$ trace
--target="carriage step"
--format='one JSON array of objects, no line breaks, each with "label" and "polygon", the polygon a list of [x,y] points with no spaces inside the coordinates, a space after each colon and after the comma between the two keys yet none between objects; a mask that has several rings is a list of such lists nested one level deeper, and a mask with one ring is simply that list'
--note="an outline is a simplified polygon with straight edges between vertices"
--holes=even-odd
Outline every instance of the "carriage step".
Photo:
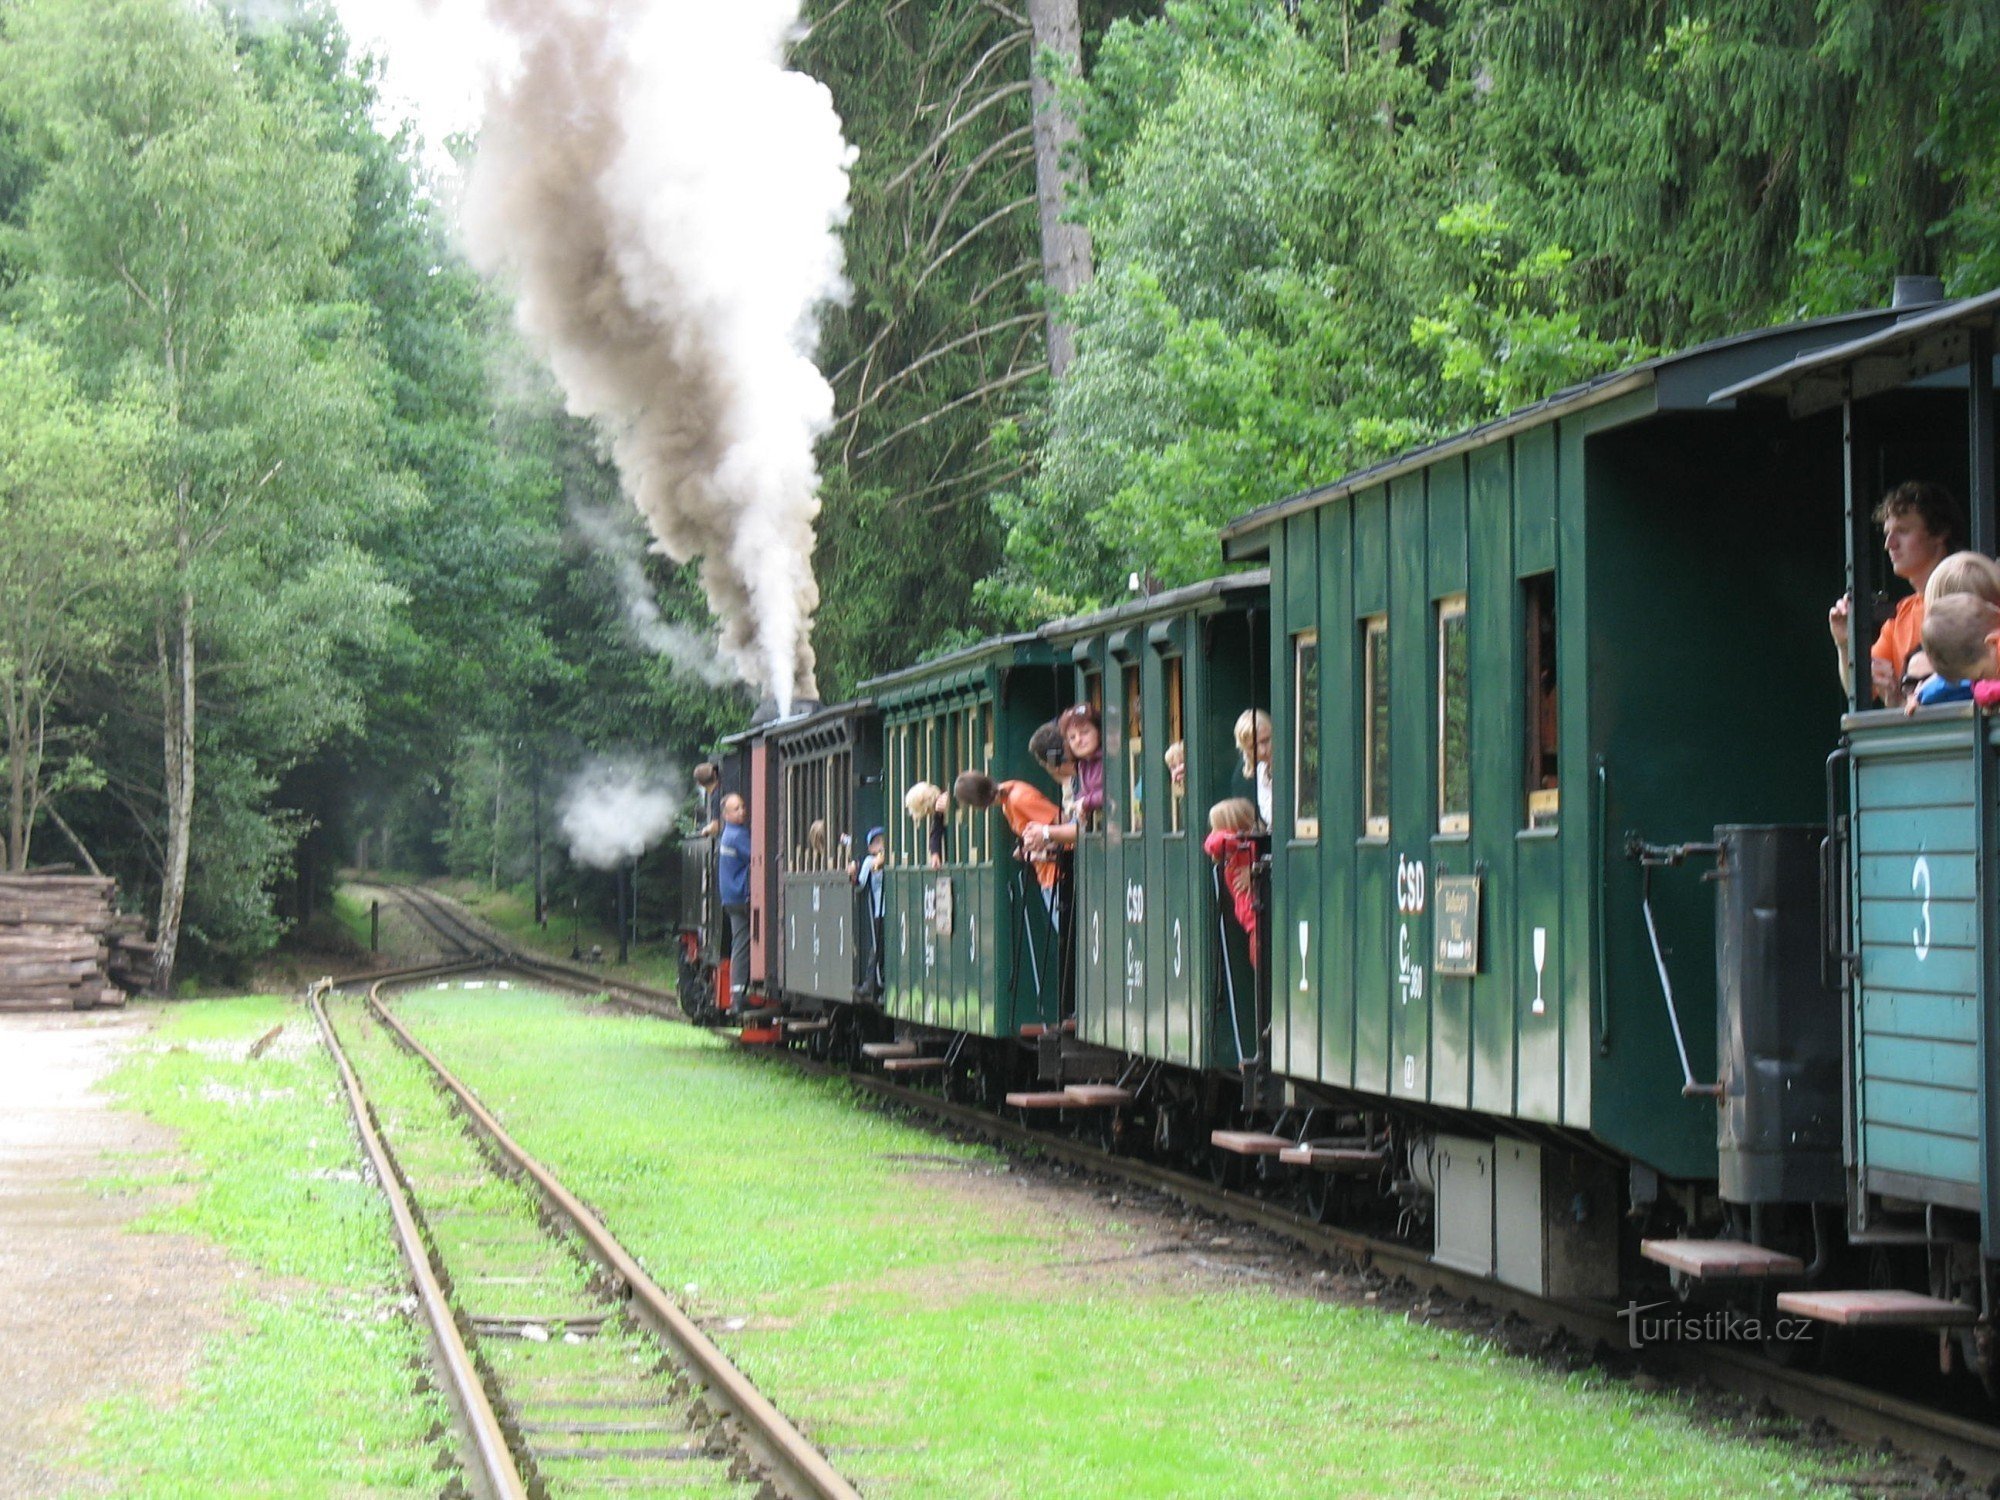
[{"label": "carriage step", "polygon": [[810,1019],[789,1019],[783,1023],[784,1029],[788,1034],[814,1034],[830,1030],[833,1023],[828,1018]]},{"label": "carriage step", "polygon": [[862,1044],[861,1053],[872,1060],[899,1059],[910,1059],[918,1056],[919,1048],[915,1043],[897,1041],[895,1042],[878,1042]]},{"label": "carriage step", "polygon": [[1005,1095],[1005,1103],[1008,1108],[1027,1110],[1057,1110],[1076,1107],[1076,1102],[1065,1092],[1031,1092],[1011,1092]]},{"label": "carriage step", "polygon": [[1116,1107],[1131,1103],[1135,1097],[1132,1091],[1118,1086],[1085,1083],[1068,1085],[1063,1092],[1072,1103],[1082,1107]]},{"label": "carriage step", "polygon": [[905,1056],[885,1058],[882,1063],[883,1072],[898,1073],[928,1071],[945,1068],[948,1061],[942,1057]]},{"label": "carriage step", "polygon": [[1053,1026],[1045,1023],[1030,1023],[1022,1025],[1019,1032],[1020,1037],[1024,1039],[1038,1039],[1046,1035],[1056,1034],[1074,1035],[1076,1028],[1075,1019],[1071,1018]]},{"label": "carriage step", "polygon": [[1329,1173],[1367,1173],[1379,1168],[1387,1159],[1387,1150],[1379,1149],[1295,1145],[1278,1152],[1281,1163]]},{"label": "carriage step", "polygon": [[1263,1132],[1219,1130],[1211,1132],[1211,1143],[1216,1149],[1247,1156],[1275,1156],[1296,1145],[1291,1139]]},{"label": "carriage step", "polygon": [[1899,1290],[1812,1291],[1784,1292],[1776,1299],[1779,1312],[1842,1326],[1882,1326],[1943,1327],[1970,1324],[1977,1320],[1977,1310],[1966,1304]]},{"label": "carriage step", "polygon": [[1649,1239],[1641,1241],[1642,1256],[1697,1280],[1762,1278],[1803,1275],[1805,1267],[1802,1259],[1744,1241],[1687,1239]]}]

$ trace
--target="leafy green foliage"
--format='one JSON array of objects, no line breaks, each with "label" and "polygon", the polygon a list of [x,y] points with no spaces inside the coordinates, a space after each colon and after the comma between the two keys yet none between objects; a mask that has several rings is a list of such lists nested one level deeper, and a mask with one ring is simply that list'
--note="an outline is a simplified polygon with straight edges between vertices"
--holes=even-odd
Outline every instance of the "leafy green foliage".
[{"label": "leafy green foliage", "polygon": [[154,413],[138,401],[89,402],[75,389],[52,350],[0,324],[0,577],[6,578],[6,607],[0,610],[0,767],[4,767],[6,815],[0,845],[7,868],[26,869],[42,803],[68,790],[93,788],[101,777],[89,760],[85,726],[49,721],[67,679],[129,642],[135,622],[129,596],[148,592],[151,562],[164,538],[164,512],[147,480],[158,434]]}]

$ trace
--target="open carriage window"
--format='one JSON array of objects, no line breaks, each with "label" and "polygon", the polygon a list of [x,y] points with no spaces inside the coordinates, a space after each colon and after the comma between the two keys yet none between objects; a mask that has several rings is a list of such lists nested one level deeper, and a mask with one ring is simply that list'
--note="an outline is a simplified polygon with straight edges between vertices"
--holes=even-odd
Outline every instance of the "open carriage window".
[{"label": "open carriage window", "polygon": [[[1183,658],[1175,656],[1163,660],[1163,671],[1166,699],[1166,744],[1161,772],[1166,776],[1168,832],[1176,835],[1185,831],[1186,810],[1184,693]],[[1183,774],[1175,775],[1176,764]]]},{"label": "open carriage window", "polygon": [[1388,622],[1385,614],[1366,617],[1362,623],[1363,674],[1363,709],[1361,720],[1364,738],[1363,762],[1366,769],[1363,799],[1363,824],[1366,837],[1386,840],[1390,831],[1389,806],[1389,691]]},{"label": "open carriage window", "polygon": [[1559,820],[1559,735],[1555,580],[1553,573],[1542,573],[1523,580],[1525,611],[1525,691],[1526,725],[1525,766],[1526,826],[1530,828],[1554,828]]},{"label": "open carriage window", "polygon": [[1293,824],[1294,836],[1300,839],[1316,839],[1319,835],[1321,745],[1320,738],[1318,631],[1306,631],[1293,636],[1293,665],[1294,791]]},{"label": "open carriage window", "polygon": [[1466,597],[1459,593],[1437,602],[1438,640],[1438,828],[1441,833],[1464,834],[1470,829],[1469,689]]},{"label": "open carriage window", "polygon": [[1140,665],[1130,662],[1122,668],[1123,690],[1126,829],[1132,832],[1142,831],[1144,822],[1143,797],[1143,706]]}]

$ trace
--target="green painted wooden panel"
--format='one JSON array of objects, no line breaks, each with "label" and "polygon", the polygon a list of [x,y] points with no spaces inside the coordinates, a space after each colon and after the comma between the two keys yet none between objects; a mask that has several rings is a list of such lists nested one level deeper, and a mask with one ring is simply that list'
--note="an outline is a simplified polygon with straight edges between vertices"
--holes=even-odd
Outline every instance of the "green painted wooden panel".
[{"label": "green painted wooden panel", "polygon": [[1891,1036],[1866,1036],[1862,1048],[1863,1067],[1869,1079],[1969,1090],[1976,1090],[1979,1070],[1976,1046],[1970,1043],[1950,1043]]},{"label": "green painted wooden panel", "polygon": [[1909,808],[1939,806],[1969,807],[1973,797],[1973,769],[1969,752],[1957,755],[1912,757],[1888,756],[1858,763],[1859,805],[1866,808]]},{"label": "green painted wooden panel", "polygon": [[1456,456],[1427,469],[1429,521],[1427,533],[1429,553],[1429,586],[1434,596],[1467,590],[1467,487],[1465,459]]},{"label": "green painted wooden panel", "polygon": [[[1379,486],[1357,494],[1352,500],[1354,564],[1353,573],[1354,593],[1353,610],[1357,616],[1383,612],[1389,605],[1389,565],[1390,541],[1387,487]],[[1280,561],[1275,552],[1272,561],[1275,576]]]},{"label": "green painted wooden panel", "polygon": [[1908,992],[1968,996],[1976,992],[1977,954],[1971,949],[1933,949],[1921,961],[1906,942],[1898,945],[1862,946],[1861,983],[1868,989],[1883,988]]},{"label": "green painted wooden panel", "polygon": [[1873,987],[1863,994],[1860,1009],[1862,1030],[1865,1037],[1889,1036],[1973,1043],[1977,1041],[1977,1017],[1974,1005],[1967,997],[1914,993],[1901,993]]},{"label": "green painted wooden panel", "polygon": [[1863,1130],[1863,1158],[1867,1167],[1934,1178],[1948,1182],[1976,1184],[1978,1180],[1978,1147],[1975,1141],[1871,1122]]},{"label": "green painted wooden panel", "polygon": [[[1907,894],[1914,888],[1915,866],[1914,856],[1903,854],[1861,855],[1856,862],[1857,878],[1864,897],[1877,896],[1895,897]],[[1931,894],[1934,900],[1971,900],[1975,897],[1976,868],[1973,856],[1932,853],[1927,856]]]},{"label": "green painted wooden panel", "polygon": [[1321,516],[1319,574],[1321,623],[1322,791],[1322,830],[1317,848],[1321,937],[1317,950],[1318,992],[1317,1056],[1310,1075],[1320,1080],[1343,1085],[1351,1080],[1354,1065],[1355,949],[1354,937],[1355,839],[1361,830],[1361,632],[1356,620],[1351,508],[1343,505],[1330,508]]},{"label": "green painted wooden panel", "polygon": [[[1273,1053],[1280,1072],[1310,1077],[1316,1071],[1319,1049],[1320,963],[1326,932],[1319,907],[1321,842],[1298,834],[1295,777],[1299,733],[1294,665],[1295,638],[1306,631],[1320,632],[1321,684],[1320,730],[1325,724],[1324,659],[1327,653],[1320,598],[1320,511],[1313,511],[1289,520],[1283,572],[1273,574],[1273,595],[1282,599],[1282,638],[1273,642],[1271,711],[1274,723],[1273,843],[1287,889],[1273,936],[1283,940],[1273,944]],[[1397,535],[1393,511],[1390,534]]]},{"label": "green painted wooden panel", "polygon": [[[1460,1107],[1469,1106],[1471,1092],[1472,1006],[1473,980],[1440,976],[1432,966],[1434,954],[1428,949],[1416,959],[1426,970],[1431,1052],[1429,1095],[1432,1102]],[[1429,896],[1441,876],[1470,874],[1473,858],[1470,838],[1434,838],[1428,876]]]},{"label": "green painted wooden panel", "polygon": [[1863,805],[1856,816],[1855,848],[1861,855],[1876,854],[1958,853],[1969,852],[1974,848],[1975,820],[1967,807],[1937,807],[1875,811]]},{"label": "green painted wooden panel", "polygon": [[[1523,841],[1518,845],[1515,913],[1518,1079],[1515,1112],[1524,1118],[1556,1122],[1562,1108],[1561,1039],[1559,1027],[1563,1002],[1563,958],[1568,936],[1563,924],[1562,853],[1560,841]],[[1538,978],[1536,963],[1536,930],[1542,931],[1543,964]],[[1538,994],[1543,1007],[1539,1015],[1534,1008]]]},{"label": "green painted wooden panel", "polygon": [[1515,478],[1514,538],[1515,566],[1521,576],[1557,568],[1557,502],[1555,431],[1551,425],[1531,429],[1513,439]]},{"label": "green painted wooden panel", "polygon": [[1196,992],[1195,968],[1200,950],[1197,905],[1193,898],[1191,859],[1198,857],[1189,834],[1163,836],[1160,848],[1162,889],[1172,902],[1155,927],[1157,947],[1155,991],[1162,997],[1160,1057],[1183,1066],[1196,1066],[1193,996]]},{"label": "green painted wooden panel", "polygon": [[1971,901],[1869,898],[1865,894],[1859,910],[1862,939],[1865,944],[1971,948],[1978,942],[1978,909]]},{"label": "green painted wooden panel", "polygon": [[1380,1093],[1387,1092],[1390,1079],[1390,1010],[1396,996],[1393,942],[1397,917],[1395,895],[1395,857],[1388,844],[1372,841],[1357,846],[1354,942],[1355,964],[1354,1005],[1355,1026],[1353,1087]]},{"label": "green painted wooden panel", "polygon": [[[1390,622],[1392,776],[1390,794],[1392,847],[1408,884],[1428,892],[1429,845],[1436,826],[1436,635],[1432,594],[1425,575],[1427,519],[1424,475],[1418,473],[1393,481],[1390,505],[1391,573]],[[1430,903],[1426,900],[1422,911],[1392,913],[1390,1026],[1388,1067],[1392,1096],[1423,1100],[1429,1090]]]},{"label": "green painted wooden panel", "polygon": [[1468,618],[1475,664],[1471,731],[1474,744],[1472,854],[1487,866],[1482,898],[1485,949],[1481,975],[1471,981],[1471,1107],[1503,1114],[1512,1112],[1515,1086],[1516,986],[1515,925],[1511,917],[1516,888],[1516,834],[1525,820],[1524,713],[1519,684],[1524,683],[1523,596],[1514,560],[1511,444],[1498,443],[1472,453],[1468,466],[1468,531],[1473,573],[1468,585]]},{"label": "green painted wooden panel", "polygon": [[[1589,643],[1615,638],[1592,615],[1586,581],[1614,573],[1586,551],[1590,536],[1585,444],[1590,418],[1586,416],[1559,424],[1557,589],[1560,747],[1558,774],[1568,804],[1558,832],[1563,933],[1557,998],[1562,1122],[1578,1128],[1592,1127],[1597,1054],[1593,996],[1597,987],[1597,935],[1593,911],[1606,830],[1595,826],[1592,792],[1593,692],[1597,671]],[[1701,1115],[1698,1139],[1708,1140],[1708,1118],[1692,1104],[1688,1113]],[[1675,703],[1666,712],[1677,715],[1681,705]]]},{"label": "green painted wooden panel", "polygon": [[1865,1078],[1861,1088],[1864,1117],[1870,1125],[1885,1124],[1971,1140],[1977,1137],[1979,1115],[1977,1094],[1973,1091]]}]

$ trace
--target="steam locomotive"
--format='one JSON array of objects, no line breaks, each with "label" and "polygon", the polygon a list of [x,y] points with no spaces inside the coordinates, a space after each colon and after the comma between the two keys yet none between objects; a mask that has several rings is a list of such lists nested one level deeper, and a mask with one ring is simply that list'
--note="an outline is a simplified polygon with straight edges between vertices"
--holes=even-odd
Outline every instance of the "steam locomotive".
[{"label": "steam locomotive", "polygon": [[[919,1078],[1022,1114],[1081,1124],[1111,1143],[1299,1189],[1313,1213],[1412,1237],[1442,1263],[1547,1297],[1608,1299],[1674,1290],[1812,1323],[1935,1330],[1942,1353],[1989,1377],[2000,1222],[2000,756],[1992,724],[1969,705],[1875,711],[1865,663],[1842,685],[1818,620],[1833,597],[1886,603],[1872,502],[1900,478],[1934,478],[1968,497],[1975,548],[2000,549],[1993,393],[2000,292],[1958,300],[1911,280],[1890,307],[1745,333],[1647,362],[1231,521],[1220,533],[1226,576],[975,646],[865,683],[857,700],[758,723],[726,743],[725,783],[750,801],[753,1035]],[[1046,903],[999,813],[954,808],[939,869],[902,791],[970,769],[1047,784],[1026,751],[1031,731],[1077,701],[1101,713],[1106,807],[1077,840],[1065,903]],[[1233,728],[1246,709],[1270,715],[1272,828],[1259,867],[1256,962],[1202,842],[1210,804],[1246,788]],[[683,849],[683,995],[692,1010],[727,1023],[724,935],[705,843]],[[873,826],[889,831],[882,920],[858,904],[848,867]]]}]

